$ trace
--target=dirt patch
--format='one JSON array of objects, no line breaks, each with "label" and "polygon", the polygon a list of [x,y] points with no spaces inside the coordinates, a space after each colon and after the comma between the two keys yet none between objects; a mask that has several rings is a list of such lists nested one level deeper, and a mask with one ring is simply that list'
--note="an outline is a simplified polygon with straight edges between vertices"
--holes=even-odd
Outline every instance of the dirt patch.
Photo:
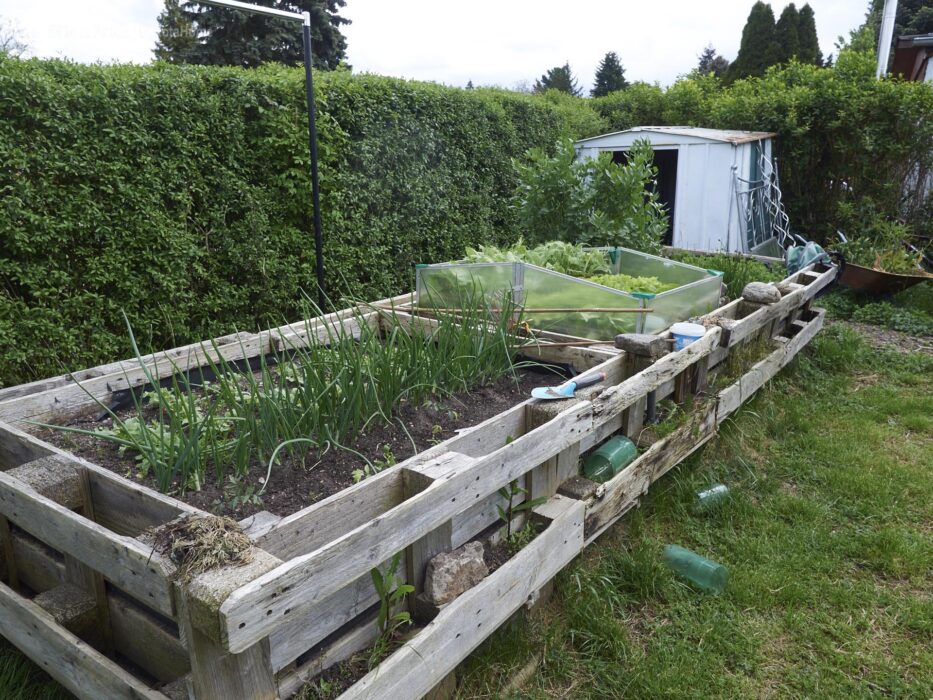
[{"label": "dirt patch", "polygon": [[[478,424],[529,398],[532,387],[554,383],[554,374],[522,369],[516,377],[503,377],[492,384],[417,405],[402,404],[396,412],[393,423],[372,425],[351,446],[366,459],[345,450],[335,448],[321,453],[311,449],[300,458],[287,458],[281,453],[282,460],[273,470],[270,481],[261,497],[244,495],[243,484],[258,489],[267,472],[268,464],[254,461],[245,480],[239,483],[217,479],[209,466],[201,491],[171,494],[190,504],[210,512],[239,520],[264,510],[283,517],[350,486],[354,483],[353,471],[366,467],[367,460],[378,468],[383,468],[404,460],[433,445],[455,436],[458,431]],[[158,490],[153,476],[141,477],[132,456],[121,453],[116,445],[96,437],[40,428],[36,433],[42,439],[128,478]],[[67,425],[87,430],[111,427],[112,419],[96,420],[85,417]],[[130,410],[118,414],[123,419],[133,416]]]},{"label": "dirt patch", "polygon": [[916,353],[933,354],[933,338],[916,336],[870,324],[848,321],[827,321],[827,326],[836,324],[848,326],[860,334],[867,343],[877,349],[902,353]]}]

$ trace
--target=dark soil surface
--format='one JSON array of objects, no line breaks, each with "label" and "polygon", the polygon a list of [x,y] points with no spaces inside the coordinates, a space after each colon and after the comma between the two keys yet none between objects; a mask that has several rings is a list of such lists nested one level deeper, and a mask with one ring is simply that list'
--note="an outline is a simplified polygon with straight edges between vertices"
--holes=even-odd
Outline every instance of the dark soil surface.
[{"label": "dark soil surface", "polygon": [[[493,384],[418,405],[402,405],[394,415],[406,426],[404,431],[398,423],[373,425],[351,446],[374,464],[384,467],[404,460],[431,446],[454,436],[458,430],[473,426],[529,398],[532,387],[557,383],[554,374],[525,370],[518,373],[518,382],[512,377],[503,377]],[[333,448],[322,455],[312,451],[303,460],[286,458],[273,470],[270,482],[260,500],[236,498],[235,484],[217,483],[212,468],[208,469],[201,491],[171,494],[190,504],[216,514],[241,519],[264,510],[284,517],[354,484],[353,471],[364,467],[366,462],[350,452]],[[39,437],[119,474],[158,490],[153,478],[140,478],[133,455],[121,454],[113,443],[91,436],[44,429],[36,431]],[[111,419],[100,420],[80,419],[68,425],[88,430],[111,426]],[[267,464],[252,464],[247,483],[257,488],[266,474]],[[132,410],[117,413],[122,419],[133,415]]]}]

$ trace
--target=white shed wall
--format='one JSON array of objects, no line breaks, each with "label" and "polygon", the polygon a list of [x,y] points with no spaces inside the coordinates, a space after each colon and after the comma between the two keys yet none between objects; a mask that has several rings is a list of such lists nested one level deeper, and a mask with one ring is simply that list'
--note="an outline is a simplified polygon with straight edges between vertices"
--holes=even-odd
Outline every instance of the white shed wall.
[{"label": "white shed wall", "polygon": [[[751,174],[751,158],[754,142],[735,144],[727,142],[674,134],[641,131],[611,134],[579,144],[576,151],[581,158],[594,158],[602,151],[628,151],[636,140],[647,139],[655,150],[678,150],[677,178],[673,216],[673,246],[699,250],[746,252],[746,234],[735,193],[735,176],[748,180]],[[765,154],[771,158],[771,140],[762,141]]]}]

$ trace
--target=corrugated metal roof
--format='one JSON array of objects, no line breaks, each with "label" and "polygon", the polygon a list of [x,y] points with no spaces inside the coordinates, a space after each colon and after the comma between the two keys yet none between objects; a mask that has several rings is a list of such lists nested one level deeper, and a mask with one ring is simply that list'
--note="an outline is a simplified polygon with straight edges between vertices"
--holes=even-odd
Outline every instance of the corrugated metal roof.
[{"label": "corrugated metal roof", "polygon": [[737,144],[768,139],[777,135],[772,132],[764,132],[733,130],[723,130],[685,126],[641,126],[588,138],[576,142],[583,143],[593,140],[624,133],[650,132],[698,138],[707,140]]}]

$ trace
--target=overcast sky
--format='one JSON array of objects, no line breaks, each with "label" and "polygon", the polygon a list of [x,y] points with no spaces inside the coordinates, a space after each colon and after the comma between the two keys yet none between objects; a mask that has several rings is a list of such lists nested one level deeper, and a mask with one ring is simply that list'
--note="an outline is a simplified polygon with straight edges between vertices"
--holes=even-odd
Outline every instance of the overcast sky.
[{"label": "overcast sky", "polygon": [[[355,70],[460,85],[468,83],[513,87],[522,80],[530,84],[548,68],[569,61],[582,86],[589,88],[596,65],[607,50],[619,53],[628,79],[668,84],[695,66],[698,53],[709,43],[730,60],[736,56],[742,28],[754,0],[585,0],[574,2],[551,0],[348,0],[343,14],[354,22],[343,30],[348,38],[348,59]],[[157,31],[156,19],[164,0],[0,0],[0,18],[16,25],[34,55],[67,57],[80,62],[149,62]],[[823,55],[835,52],[834,42],[862,22],[868,0],[812,0]],[[784,2],[771,4],[778,16]]]}]

